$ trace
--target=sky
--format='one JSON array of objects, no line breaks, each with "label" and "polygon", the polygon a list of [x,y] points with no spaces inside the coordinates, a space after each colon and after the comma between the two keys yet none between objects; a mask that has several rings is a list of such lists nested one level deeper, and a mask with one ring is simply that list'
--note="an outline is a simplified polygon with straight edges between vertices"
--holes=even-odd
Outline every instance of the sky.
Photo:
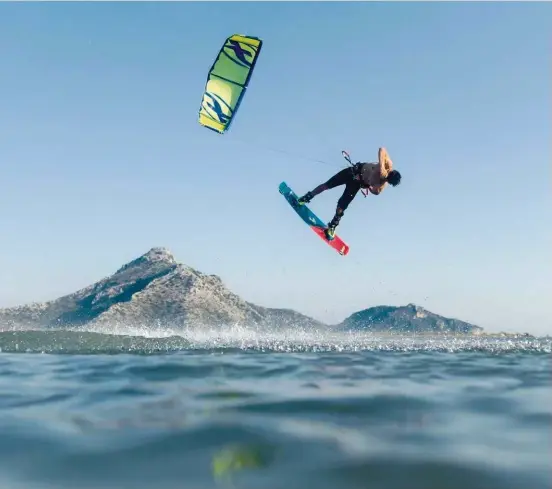
[{"label": "sky", "polygon": [[[548,3],[391,3],[331,2],[63,3],[0,3],[0,199],[2,238],[0,242],[0,308],[56,298],[99,280],[156,245],[168,248],[178,260],[203,272],[218,274],[232,291],[259,305],[292,308],[332,324],[358,310],[380,304],[399,305],[414,303],[439,314],[472,322],[489,330],[552,334],[551,186],[550,61],[552,6]],[[403,178],[400,186],[366,198],[358,193],[336,231],[352,247],[348,257],[340,256],[303,224],[277,190],[283,180],[301,195],[345,167],[340,150],[347,149],[355,161],[376,161],[379,146],[385,146]],[[263,38],[263,49],[245,97],[229,132],[221,136],[198,125],[197,116],[208,70],[226,37],[237,32]],[[320,194],[309,207],[326,222],[332,218],[342,188]]]}]

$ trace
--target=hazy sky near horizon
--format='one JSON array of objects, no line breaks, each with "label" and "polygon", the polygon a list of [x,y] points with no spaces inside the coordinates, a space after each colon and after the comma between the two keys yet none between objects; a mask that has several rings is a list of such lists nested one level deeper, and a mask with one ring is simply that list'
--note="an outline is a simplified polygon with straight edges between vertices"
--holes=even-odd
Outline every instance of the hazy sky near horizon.
[{"label": "hazy sky near horizon", "polygon": [[[473,322],[487,329],[552,334],[550,139],[550,30],[552,11],[550,3],[292,3],[0,3],[0,200],[2,216],[0,307],[51,299],[91,284],[156,245],[169,248],[178,260],[205,272],[219,274],[231,290],[260,305],[292,308],[329,322],[339,321],[352,312],[374,305],[416,303],[437,313]],[[300,194],[314,187],[343,167],[340,151],[348,148],[355,160],[375,161],[378,147],[385,146],[404,177],[401,185],[365,199],[359,194],[347,211],[337,231],[352,247],[348,257],[336,254],[298,219],[276,188],[283,179]],[[198,126],[197,115],[208,69],[226,37],[234,33],[254,34],[265,43],[248,91],[230,131],[222,136]],[[342,188],[320,195],[310,206],[325,222],[332,218]]]}]

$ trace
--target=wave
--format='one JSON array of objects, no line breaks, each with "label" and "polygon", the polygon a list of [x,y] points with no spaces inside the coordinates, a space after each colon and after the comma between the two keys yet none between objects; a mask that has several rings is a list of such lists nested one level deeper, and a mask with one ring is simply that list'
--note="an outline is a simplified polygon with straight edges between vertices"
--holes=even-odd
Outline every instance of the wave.
[{"label": "wave", "polygon": [[548,354],[552,352],[552,337],[537,338],[524,336],[493,337],[489,336],[406,335],[402,336],[359,332],[334,332],[326,330],[316,331],[291,328],[287,330],[267,331],[236,326],[225,329],[214,328],[186,329],[178,331],[162,328],[156,330],[119,326],[108,330],[81,329],[21,330],[0,332],[0,352],[11,353],[88,354],[111,354],[126,353],[146,355],[190,350],[219,351],[231,350],[273,352],[345,352],[349,351],[446,352],[479,351],[490,353],[526,352]]}]

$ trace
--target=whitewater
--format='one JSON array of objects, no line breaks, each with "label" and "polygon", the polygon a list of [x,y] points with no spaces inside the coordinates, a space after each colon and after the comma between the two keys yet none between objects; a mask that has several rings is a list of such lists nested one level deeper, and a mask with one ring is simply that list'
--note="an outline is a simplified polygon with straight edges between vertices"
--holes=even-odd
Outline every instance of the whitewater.
[{"label": "whitewater", "polygon": [[552,414],[551,338],[470,336],[404,336],[289,329],[274,331],[242,327],[178,330],[113,326],[106,329],[1,331],[0,340],[0,485],[3,489],[98,488],[112,489],[240,488],[509,489],[549,489],[552,485],[550,466]]}]

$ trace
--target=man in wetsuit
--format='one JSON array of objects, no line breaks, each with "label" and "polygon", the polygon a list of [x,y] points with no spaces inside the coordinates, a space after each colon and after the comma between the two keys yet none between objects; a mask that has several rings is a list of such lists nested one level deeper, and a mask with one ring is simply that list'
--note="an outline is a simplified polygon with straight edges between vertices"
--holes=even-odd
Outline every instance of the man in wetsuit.
[{"label": "man in wetsuit", "polygon": [[382,149],[380,149],[380,162],[376,163],[357,163],[352,166],[342,170],[333,176],[326,182],[318,186],[313,190],[308,192],[302,197],[297,200],[300,205],[308,203],[317,195],[327,190],[334,188],[338,186],[345,185],[344,191],[337,204],[336,212],[325,231],[326,238],[331,241],[335,235],[335,229],[338,225],[345,211],[360,189],[364,188],[374,195],[379,195],[388,183],[393,186],[399,185],[401,180],[401,174],[392,168],[392,161],[388,158],[382,158]]}]

